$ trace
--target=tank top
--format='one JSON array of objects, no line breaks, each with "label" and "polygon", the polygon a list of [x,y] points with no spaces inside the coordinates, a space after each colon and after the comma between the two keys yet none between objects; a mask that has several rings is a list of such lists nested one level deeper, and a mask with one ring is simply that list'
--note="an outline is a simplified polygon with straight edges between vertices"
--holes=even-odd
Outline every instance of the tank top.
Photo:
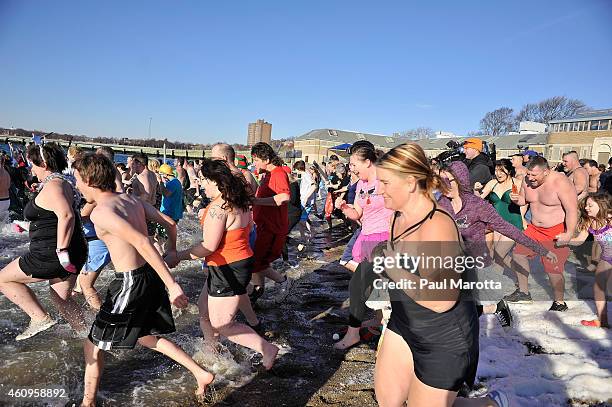
[{"label": "tank top", "polygon": [[[250,222],[247,226],[238,229],[230,230],[226,230],[223,235],[216,250],[205,258],[207,264],[214,266],[219,266],[229,264],[238,261],[246,259],[254,255],[249,244],[249,237],[252,225]],[[200,222],[203,227],[209,207],[206,207]]]},{"label": "tank top", "polygon": [[501,197],[492,190],[488,196],[488,200],[493,206],[502,218],[516,227],[520,230],[523,230],[523,226],[522,217],[520,211],[520,207],[511,201],[510,196],[511,190],[509,189],[503,193]]},{"label": "tank top", "polygon": [[362,229],[361,233],[364,235],[387,232],[389,231],[391,217],[393,214],[393,210],[385,208],[383,196],[378,192],[379,186],[379,180],[367,183],[361,180],[357,182],[355,201],[363,210],[362,216],[360,220],[362,225]]}]

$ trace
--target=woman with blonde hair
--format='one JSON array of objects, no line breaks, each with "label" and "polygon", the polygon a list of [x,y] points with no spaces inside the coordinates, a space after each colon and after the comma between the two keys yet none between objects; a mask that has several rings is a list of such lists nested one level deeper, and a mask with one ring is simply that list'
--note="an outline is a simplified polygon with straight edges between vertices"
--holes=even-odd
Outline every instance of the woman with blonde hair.
[{"label": "woman with blonde hair", "polygon": [[[486,399],[456,400],[458,390],[465,383],[472,385],[475,379],[479,353],[479,325],[475,303],[467,297],[469,292],[453,287],[452,282],[460,281],[463,275],[458,268],[449,268],[446,264],[422,261],[417,268],[407,270],[400,264],[384,268],[384,276],[394,283],[402,283],[401,289],[388,286],[392,307],[392,313],[378,353],[375,369],[375,391],[380,406],[402,406],[406,403],[412,407],[425,406],[473,406],[477,405],[506,406],[509,402],[503,393],[493,392]],[[439,257],[452,260],[455,265],[466,259],[462,247],[460,233],[451,215],[438,208],[433,193],[435,189],[443,193],[449,188],[431,168],[422,148],[415,143],[406,143],[392,149],[379,159],[376,165],[377,176],[386,207],[394,211],[385,261],[407,252],[412,256],[418,252],[422,260]],[[438,286],[422,285],[423,279]]]}]

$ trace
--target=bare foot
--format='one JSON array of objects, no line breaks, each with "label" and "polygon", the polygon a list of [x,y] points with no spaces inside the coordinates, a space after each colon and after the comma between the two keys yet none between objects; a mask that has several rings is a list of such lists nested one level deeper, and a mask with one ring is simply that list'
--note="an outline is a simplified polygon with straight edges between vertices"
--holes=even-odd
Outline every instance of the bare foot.
[{"label": "bare foot", "polygon": [[200,373],[196,375],[196,379],[198,384],[198,387],[195,393],[196,397],[204,397],[206,390],[208,385],[214,381],[215,376],[212,374],[202,369]]},{"label": "bare foot", "polygon": [[334,344],[334,348],[340,350],[345,350],[359,343],[361,339],[359,333],[359,329],[353,329],[349,328],[346,335],[339,341]]},{"label": "bare foot", "polygon": [[95,400],[87,401],[84,399],[83,399],[80,405],[80,407],[95,407]]},{"label": "bare foot", "polygon": [[277,355],[280,349],[276,346],[268,343],[265,350],[264,349],[262,364],[266,370],[270,370],[274,364]]}]

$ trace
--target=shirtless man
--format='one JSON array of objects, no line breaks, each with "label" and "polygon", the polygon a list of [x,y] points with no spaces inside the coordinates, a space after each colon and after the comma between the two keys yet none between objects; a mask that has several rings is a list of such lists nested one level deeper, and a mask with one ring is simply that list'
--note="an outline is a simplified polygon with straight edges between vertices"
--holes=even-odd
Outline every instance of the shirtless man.
[{"label": "shirtless man", "polygon": [[521,179],[521,180],[525,177],[527,170],[525,166],[523,164],[523,155],[522,153],[518,153],[510,156],[512,164],[515,169],[516,174],[515,177]]},{"label": "shirtless man", "polygon": [[0,224],[1,224],[7,221],[9,217],[10,197],[9,192],[11,181],[9,173],[5,170],[4,165],[5,156],[0,154]]},{"label": "shirtless man", "polygon": [[[135,176],[132,180],[131,186],[133,195],[142,201],[154,206],[156,202],[158,183],[156,175],[148,169],[148,159],[146,155],[139,153],[132,156],[131,165],[131,171]],[[148,235],[153,242],[157,225],[154,221],[147,221],[147,227]]]},{"label": "shirtless man", "polygon": [[600,180],[601,172],[596,161],[591,159],[592,160],[587,160],[583,167],[587,172],[589,176],[588,193],[595,193],[599,190],[600,186]]},{"label": "shirtless man", "polygon": [[224,143],[218,143],[213,146],[211,152],[211,159],[220,159],[225,160],[233,174],[242,175],[250,186],[250,192],[254,195],[257,190],[258,184],[254,176],[250,171],[241,169],[236,166],[235,163],[236,156],[234,148],[228,144]]},{"label": "shirtless man", "polygon": [[188,177],[187,171],[185,169],[185,158],[183,157],[178,157],[175,161],[175,167],[177,174],[177,178],[181,183],[181,185],[185,186],[185,181]]},{"label": "shirtless man", "polygon": [[[550,170],[548,163],[543,157],[535,157],[530,162],[527,168],[527,174],[518,194],[510,194],[511,200],[519,206],[530,205],[532,216],[531,222],[525,231],[525,235],[541,243],[546,248],[556,254],[558,261],[556,265],[546,258],[541,258],[544,267],[554,292],[554,302],[549,310],[556,311],[567,311],[567,306],[563,300],[565,280],[563,275],[565,263],[569,254],[569,247],[555,247],[554,240],[565,243],[571,239],[576,226],[578,213],[577,206],[576,192],[570,180],[563,174]],[[536,256],[531,250],[523,246],[518,245],[514,250],[514,260],[518,267],[514,270],[520,287],[513,293],[504,298],[510,302],[532,302],[528,287],[528,278],[530,271],[529,258]]]},{"label": "shirtless man", "polygon": [[203,395],[208,384],[213,381],[214,376],[204,370],[187,354],[170,340],[156,336],[175,332],[170,303],[180,308],[188,306],[188,299],[170,273],[166,265],[146,235],[146,219],[161,223],[167,228],[171,249],[176,250],[176,224],[149,204],[129,195],[115,193],[115,170],[112,162],[100,154],[85,154],[75,162],[77,185],[87,202],[97,204],[90,217],[96,227],[98,236],[108,247],[116,272],[116,278],[109,286],[105,301],[92,326],[88,339],[84,341],[85,367],[83,406],[94,406],[103,368],[104,354],[101,350],[122,349],[133,349],[136,343],[166,355],[189,370],[195,376],[198,387],[195,395]]},{"label": "shirtless man", "polygon": [[578,154],[574,151],[572,151],[564,154],[562,162],[563,166],[566,170],[566,174],[575,187],[578,201],[579,201],[588,195],[589,175],[586,169],[580,166]]}]

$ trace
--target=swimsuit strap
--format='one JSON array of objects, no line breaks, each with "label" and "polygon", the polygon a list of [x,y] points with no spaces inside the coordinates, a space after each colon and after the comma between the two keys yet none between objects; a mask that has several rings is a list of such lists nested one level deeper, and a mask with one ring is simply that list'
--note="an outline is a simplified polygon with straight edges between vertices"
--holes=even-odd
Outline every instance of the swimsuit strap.
[{"label": "swimsuit strap", "polygon": [[417,228],[427,221],[427,220],[432,218],[437,209],[435,203],[433,209],[422,219],[418,222],[412,225],[405,230],[396,237],[394,237],[394,230],[395,222],[400,212],[395,212],[391,228],[391,238],[392,242],[399,240],[410,232]]}]

